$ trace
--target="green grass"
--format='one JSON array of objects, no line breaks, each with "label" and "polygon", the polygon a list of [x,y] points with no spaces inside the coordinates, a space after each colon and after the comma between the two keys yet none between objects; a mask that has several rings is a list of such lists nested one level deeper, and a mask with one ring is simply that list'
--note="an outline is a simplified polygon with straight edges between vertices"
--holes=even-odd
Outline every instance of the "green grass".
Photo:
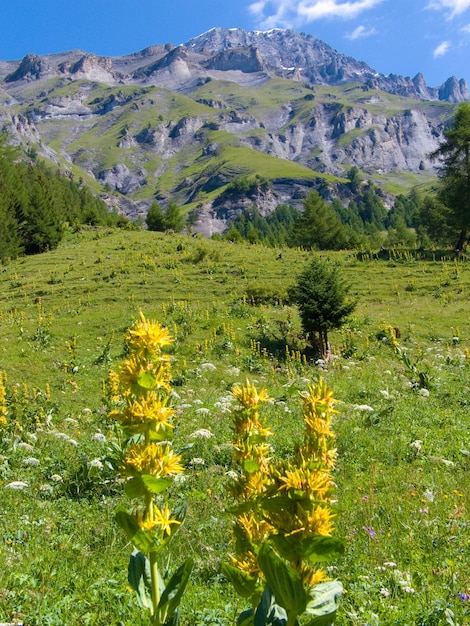
[{"label": "green grass", "polygon": [[[268,389],[273,401],[267,408],[267,419],[272,429],[275,455],[289,456],[301,430],[298,394],[310,380],[323,376],[341,402],[334,426],[338,441],[338,463],[335,476],[339,512],[336,532],[346,540],[345,557],[331,565],[330,575],[341,579],[346,591],[336,623],[341,626],[469,624],[470,604],[458,595],[470,593],[469,556],[470,385],[468,299],[470,292],[470,263],[436,254],[425,261],[410,253],[398,253],[388,260],[349,253],[322,254],[338,264],[359,304],[347,327],[331,335],[335,356],[327,367],[305,360],[297,312],[285,304],[285,294],[310,254],[297,250],[280,250],[147,232],[89,230],[70,234],[59,250],[3,264],[0,274],[0,370],[6,373],[11,412],[0,445],[1,536],[0,621],[11,621],[15,614],[28,625],[148,623],[127,586],[126,571],[130,547],[112,518],[118,506],[128,505],[105,459],[120,433],[108,418],[103,386],[109,369],[122,361],[124,332],[140,312],[168,326],[177,336],[171,351],[176,412],[175,446],[185,446],[186,480],[172,487],[172,499],[187,498],[188,518],[170,548],[171,568],[191,554],[197,564],[181,609],[183,626],[232,624],[246,603],[236,598],[219,569],[229,550],[226,473],[231,467],[230,388],[247,377]],[[398,327],[403,358],[393,349],[383,325]],[[214,434],[209,440],[190,436],[202,427]],[[247,295],[262,295],[265,304],[253,305]],[[6,488],[14,480],[26,482],[24,490]],[[90,461],[101,460],[104,469],[92,472]]]}]

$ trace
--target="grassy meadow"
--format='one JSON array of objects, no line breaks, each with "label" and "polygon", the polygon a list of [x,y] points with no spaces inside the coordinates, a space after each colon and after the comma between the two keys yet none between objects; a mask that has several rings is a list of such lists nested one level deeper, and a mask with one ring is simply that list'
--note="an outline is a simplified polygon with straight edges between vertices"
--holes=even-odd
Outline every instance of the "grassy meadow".
[{"label": "grassy meadow", "polygon": [[345,591],[336,623],[341,626],[470,625],[470,383],[470,261],[431,254],[424,260],[415,253],[398,253],[388,260],[354,253],[323,254],[339,266],[358,305],[347,326],[331,335],[334,356],[329,364],[311,362],[302,337],[296,310],[286,305],[286,291],[312,253],[288,249],[281,250],[149,232],[86,230],[69,234],[57,251],[9,262],[0,267],[0,370],[5,378],[7,415],[0,442],[0,622],[20,621],[30,626],[148,624],[148,617],[138,605],[126,579],[131,546],[113,518],[118,506],[128,506],[122,486],[106,461],[122,436],[108,414],[106,382],[110,368],[116,368],[124,356],[124,334],[140,312],[170,328],[176,340],[172,346],[173,398],[177,413],[174,444],[184,455],[186,471],[171,489],[171,500],[187,499],[188,516],[165,556],[173,569],[190,554],[197,563],[182,605],[181,626],[229,626],[246,606],[219,571],[230,550],[227,475],[231,468],[231,388],[247,379],[268,390],[271,400],[265,416],[273,432],[273,455],[289,456],[302,432],[299,392],[322,376],[340,401],[334,425],[338,449],[336,534],[345,539],[345,555],[328,567],[329,575],[342,581]]}]

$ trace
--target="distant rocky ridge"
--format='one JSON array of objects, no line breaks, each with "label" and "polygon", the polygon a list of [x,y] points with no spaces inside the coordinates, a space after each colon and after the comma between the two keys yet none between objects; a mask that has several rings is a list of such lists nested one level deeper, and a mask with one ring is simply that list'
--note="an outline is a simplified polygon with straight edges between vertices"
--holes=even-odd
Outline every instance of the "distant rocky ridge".
[{"label": "distant rocky ridge", "polygon": [[[66,167],[73,167],[103,187],[111,204],[132,215],[143,215],[154,197],[164,203],[172,195],[182,204],[196,205],[198,215],[222,228],[231,214],[254,199],[238,200],[208,197],[229,182],[231,176],[251,172],[243,166],[223,166],[221,156],[228,144],[242,151],[247,149],[297,165],[300,169],[290,182],[286,176],[273,177],[272,190],[255,198],[267,213],[278,201],[299,201],[312,185],[316,175],[342,177],[353,164],[366,174],[379,176],[402,172],[418,177],[431,174],[434,168],[427,155],[436,149],[455,104],[470,99],[466,81],[451,77],[441,86],[429,87],[421,73],[413,78],[380,74],[364,63],[338,52],[317,38],[291,30],[276,29],[265,32],[215,28],[181,45],[154,45],[130,55],[108,58],[78,50],[49,55],[28,54],[21,61],[0,61],[0,124],[21,144]],[[269,90],[271,83],[285,95],[277,104],[274,98],[262,107],[252,89]],[[174,182],[160,186],[159,179],[170,171]],[[242,89],[236,97],[229,94],[231,83]],[[191,165],[191,176],[183,173]]]},{"label": "distant rocky ridge", "polygon": [[391,94],[424,100],[440,100],[450,102],[459,102],[470,99],[470,94],[465,80],[451,77],[442,85],[429,88],[420,72],[413,78],[390,74],[386,76],[375,71],[366,64],[336,51],[316,37],[291,30],[278,29],[247,32],[241,29],[215,28],[177,47],[172,44],[150,46],[142,51],[122,57],[101,57],[78,50],[66,53],[40,56],[28,53],[20,62],[6,61],[0,67],[0,78],[7,82],[39,80],[53,75],[98,80],[107,84],[160,84],[176,90],[189,91],[194,80],[211,76],[211,72],[239,72],[243,74],[265,74],[264,78],[273,75],[307,81],[313,84],[336,85],[359,82],[372,89],[379,89]]}]

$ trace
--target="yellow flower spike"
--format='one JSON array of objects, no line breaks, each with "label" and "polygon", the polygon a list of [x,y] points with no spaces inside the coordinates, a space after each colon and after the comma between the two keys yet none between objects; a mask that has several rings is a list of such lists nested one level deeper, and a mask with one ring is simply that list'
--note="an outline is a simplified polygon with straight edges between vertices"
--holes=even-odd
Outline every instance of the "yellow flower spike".
[{"label": "yellow flower spike", "polygon": [[257,408],[261,403],[270,401],[267,390],[262,389],[258,392],[255,386],[247,380],[243,387],[237,386],[232,389],[232,394],[245,408]]},{"label": "yellow flower spike", "polygon": [[135,472],[142,474],[151,475],[157,477],[171,477],[185,470],[180,462],[182,458],[174,452],[168,444],[149,443],[136,445],[130,448],[124,460],[124,470],[127,475],[134,475]]},{"label": "yellow flower spike", "polygon": [[175,410],[172,406],[167,406],[168,397],[161,399],[154,393],[148,393],[147,397],[136,400],[128,399],[127,405],[121,410],[114,410],[109,413],[110,417],[120,422],[123,427],[135,432],[143,432],[149,425],[156,431],[166,431],[175,427],[170,420],[175,415]]},{"label": "yellow flower spike", "polygon": [[140,321],[128,330],[127,338],[127,342],[131,350],[138,354],[145,354],[151,356],[159,353],[163,347],[170,345],[173,341],[169,330],[156,321],[147,321],[141,311],[140,313]]}]

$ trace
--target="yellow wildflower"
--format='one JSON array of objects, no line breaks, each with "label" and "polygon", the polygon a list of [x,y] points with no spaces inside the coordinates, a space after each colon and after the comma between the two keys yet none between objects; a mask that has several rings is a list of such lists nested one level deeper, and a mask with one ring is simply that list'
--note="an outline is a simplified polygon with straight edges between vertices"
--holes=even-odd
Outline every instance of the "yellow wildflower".
[{"label": "yellow wildflower", "polygon": [[140,322],[137,322],[133,327],[128,330],[127,342],[132,351],[138,354],[144,353],[149,356],[153,356],[159,353],[163,347],[171,344],[173,340],[169,330],[157,322],[151,321],[147,321],[142,313],[140,313]]},{"label": "yellow wildflower", "polygon": [[128,456],[124,460],[124,468],[126,472],[130,471],[131,475],[135,472],[158,477],[171,477],[185,470],[180,462],[182,457],[176,455],[168,444],[160,444],[152,442],[148,444],[141,444],[131,447],[128,452]]},{"label": "yellow wildflower", "polygon": [[[157,394],[151,392],[144,398],[138,400],[130,401],[122,411],[116,410],[110,412],[109,416],[118,421],[126,428],[142,426],[143,429],[151,422],[156,431],[175,427],[170,421],[175,412],[174,408],[167,406],[168,398],[160,399]],[[133,432],[142,432],[137,427]]]},{"label": "yellow wildflower", "polygon": [[328,578],[324,570],[315,568],[306,564],[302,564],[300,568],[299,573],[306,587],[310,588],[329,579]]},{"label": "yellow wildflower", "polygon": [[253,384],[247,381],[243,387],[237,386],[232,389],[232,395],[246,408],[256,408],[260,403],[269,401],[270,400],[266,389],[262,389],[258,392]]},{"label": "yellow wildflower", "polygon": [[140,528],[147,531],[151,531],[157,527],[160,527],[165,534],[171,535],[172,530],[171,526],[181,524],[180,521],[171,518],[171,512],[166,502],[163,509],[159,509],[154,503],[150,506],[153,508],[147,510],[143,513],[139,511],[137,513],[137,520]]}]

